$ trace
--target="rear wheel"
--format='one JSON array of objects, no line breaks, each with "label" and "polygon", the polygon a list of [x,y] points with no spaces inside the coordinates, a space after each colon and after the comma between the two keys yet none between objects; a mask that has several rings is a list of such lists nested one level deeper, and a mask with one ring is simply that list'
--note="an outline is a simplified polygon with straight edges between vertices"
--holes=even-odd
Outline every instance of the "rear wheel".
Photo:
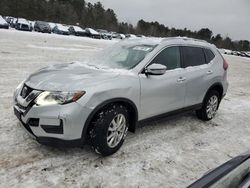
[{"label": "rear wheel", "polygon": [[202,108],[196,111],[196,114],[198,118],[204,121],[208,121],[212,119],[213,119],[217,112],[219,106],[220,100],[220,96],[218,92],[214,90],[211,90],[206,96],[202,105]]},{"label": "rear wheel", "polygon": [[96,152],[101,154],[105,156],[110,155],[114,153],[119,150],[123,143],[127,133],[129,119],[127,110],[124,106],[117,104],[113,104],[97,113],[97,114],[92,121],[90,131],[89,129],[90,142],[93,148]]}]

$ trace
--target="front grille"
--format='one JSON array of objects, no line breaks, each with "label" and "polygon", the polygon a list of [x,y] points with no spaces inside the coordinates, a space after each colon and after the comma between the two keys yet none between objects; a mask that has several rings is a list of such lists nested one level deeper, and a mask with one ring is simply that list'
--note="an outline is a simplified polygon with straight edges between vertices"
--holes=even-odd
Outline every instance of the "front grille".
[{"label": "front grille", "polygon": [[37,90],[36,90],[30,87],[25,84],[24,85],[20,93],[20,96],[24,99],[25,99],[26,104],[22,104],[21,102],[21,104],[17,101],[16,105],[21,109],[19,110],[22,110],[24,115],[26,115],[28,112],[32,107],[35,103],[34,102],[35,98],[42,92]]}]

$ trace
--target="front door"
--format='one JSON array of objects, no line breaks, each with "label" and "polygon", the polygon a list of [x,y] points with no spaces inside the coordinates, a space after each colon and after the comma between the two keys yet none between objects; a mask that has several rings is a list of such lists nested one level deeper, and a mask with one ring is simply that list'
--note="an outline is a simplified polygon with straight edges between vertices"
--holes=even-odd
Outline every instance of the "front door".
[{"label": "front door", "polygon": [[186,82],[185,73],[185,69],[181,68],[180,48],[175,46],[176,47],[169,47],[162,50],[153,60],[150,64],[161,64],[166,66],[168,71],[163,75],[147,75],[143,74],[143,73],[139,75],[140,79],[141,89],[141,105],[142,119],[148,118],[154,116],[175,110],[179,109],[184,107],[185,102]]}]

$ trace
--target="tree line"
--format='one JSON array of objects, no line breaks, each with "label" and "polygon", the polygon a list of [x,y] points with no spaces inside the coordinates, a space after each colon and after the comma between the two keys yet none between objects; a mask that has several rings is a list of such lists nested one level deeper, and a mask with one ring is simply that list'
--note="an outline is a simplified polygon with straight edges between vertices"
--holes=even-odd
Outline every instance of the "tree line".
[{"label": "tree line", "polygon": [[143,20],[139,20],[136,26],[125,22],[119,22],[115,13],[111,8],[105,9],[103,5],[99,2],[92,4],[93,3],[88,3],[84,0],[0,0],[0,15],[19,17],[22,17],[31,20],[37,20],[74,25],[79,25],[83,27],[91,27],[97,29],[104,29],[125,34],[129,33],[133,34],[158,37],[164,37],[185,36],[205,40],[216,45],[218,48],[222,48],[241,51],[250,51],[250,42],[246,40],[234,41],[228,37],[223,38],[220,34],[214,35],[212,31],[208,28],[203,28],[198,31],[192,31],[186,28],[182,29],[170,28],[157,22],[148,22]]}]

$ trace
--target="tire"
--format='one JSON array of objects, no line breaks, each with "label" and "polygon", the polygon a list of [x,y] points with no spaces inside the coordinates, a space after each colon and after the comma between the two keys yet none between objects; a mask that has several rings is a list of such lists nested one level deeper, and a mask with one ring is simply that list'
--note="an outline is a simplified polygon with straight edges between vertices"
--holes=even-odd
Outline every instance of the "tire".
[{"label": "tire", "polygon": [[[220,101],[221,100],[220,95],[216,90],[212,90],[207,93],[207,94],[202,105],[202,108],[198,110],[196,110],[196,114],[198,118],[204,121],[208,121],[214,118],[219,107]],[[214,103],[214,105],[211,104]]]},{"label": "tire", "polygon": [[[129,118],[127,109],[123,106],[118,104],[112,104],[97,113],[93,119],[91,123],[91,127],[89,131],[90,143],[95,152],[96,152],[104,156],[106,156],[114,154],[122,145],[126,136],[128,130],[128,126]],[[115,129],[117,128],[114,127],[119,127],[121,128],[116,130]],[[119,125],[119,120],[121,120],[120,127]]]}]

